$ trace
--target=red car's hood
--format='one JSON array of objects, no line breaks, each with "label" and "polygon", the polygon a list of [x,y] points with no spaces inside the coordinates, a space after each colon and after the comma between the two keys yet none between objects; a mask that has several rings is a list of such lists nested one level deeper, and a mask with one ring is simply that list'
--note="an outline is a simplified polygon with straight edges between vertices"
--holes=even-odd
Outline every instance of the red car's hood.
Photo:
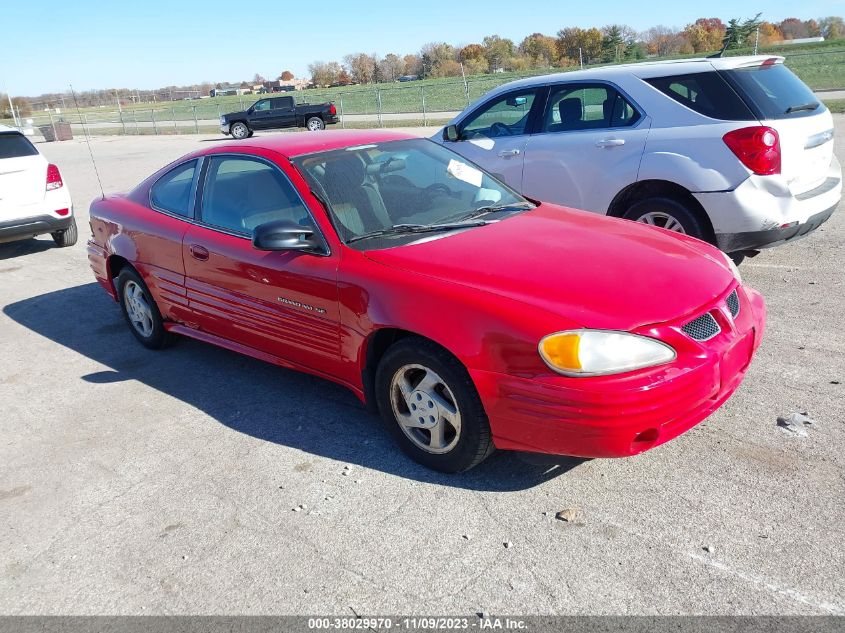
[{"label": "red car's hood", "polygon": [[480,289],[558,314],[585,327],[628,330],[639,326],[668,321],[691,313],[723,292],[733,280],[732,272],[716,249],[698,241],[644,225],[550,205],[544,204],[536,209],[495,223],[441,238],[405,246],[366,252],[366,256],[379,263]]}]

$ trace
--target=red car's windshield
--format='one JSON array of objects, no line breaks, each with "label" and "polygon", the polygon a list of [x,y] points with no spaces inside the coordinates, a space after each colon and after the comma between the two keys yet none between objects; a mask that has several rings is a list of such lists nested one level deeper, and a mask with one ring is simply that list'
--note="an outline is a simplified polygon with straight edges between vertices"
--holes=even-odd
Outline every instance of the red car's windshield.
[{"label": "red car's windshield", "polygon": [[346,242],[401,225],[425,226],[438,225],[463,219],[480,209],[503,207],[514,211],[532,206],[523,197],[453,152],[425,139],[413,139],[378,143],[302,156],[294,161],[314,189],[327,204],[340,238]]}]

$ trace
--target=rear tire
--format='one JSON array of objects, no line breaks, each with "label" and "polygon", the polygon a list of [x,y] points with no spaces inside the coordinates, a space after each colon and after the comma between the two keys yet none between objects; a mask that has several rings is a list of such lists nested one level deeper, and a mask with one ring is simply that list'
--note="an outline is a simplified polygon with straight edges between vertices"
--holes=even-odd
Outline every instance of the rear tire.
[{"label": "rear tire", "polygon": [[231,127],[230,132],[233,138],[240,140],[249,137],[250,130],[246,124],[242,122],[235,122]]},{"label": "rear tire", "polygon": [[466,369],[455,357],[430,341],[416,337],[408,337],[397,342],[386,351],[377,368],[375,380],[376,398],[381,418],[404,452],[420,464],[437,471],[451,473],[466,471],[486,459],[494,450],[489,423],[480,398]]},{"label": "rear tire", "polygon": [[672,198],[664,197],[650,197],[633,204],[623,217],[627,219],[652,225],[688,235],[709,242],[709,233],[707,225],[696,210],[684,203]]},{"label": "rear tire", "polygon": [[116,287],[122,312],[133,335],[145,346],[151,349],[161,349],[172,343],[173,336],[165,330],[161,314],[148,288],[140,276],[134,269],[127,267],[122,270],[116,280]]},{"label": "rear tire", "polygon": [[58,247],[69,247],[74,245],[78,239],[78,230],[76,222],[73,217],[70,226],[66,229],[52,233],[51,236]]},{"label": "rear tire", "polygon": [[320,131],[325,129],[325,122],[319,117],[314,116],[307,119],[306,124],[306,128],[310,131]]}]

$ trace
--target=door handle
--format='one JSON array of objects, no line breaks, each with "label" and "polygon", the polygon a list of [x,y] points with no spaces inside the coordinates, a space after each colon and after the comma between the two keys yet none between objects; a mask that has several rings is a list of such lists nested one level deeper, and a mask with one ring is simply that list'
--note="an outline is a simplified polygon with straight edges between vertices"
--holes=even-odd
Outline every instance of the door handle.
[{"label": "door handle", "polygon": [[518,149],[512,149],[508,150],[503,150],[498,153],[498,157],[506,158],[520,155],[521,151]]},{"label": "door handle", "polygon": [[205,248],[199,245],[191,244],[189,249],[191,256],[200,261],[204,261],[208,260],[209,256],[209,251]]},{"label": "door handle", "polygon": [[600,148],[621,146],[625,144],[625,140],[617,138],[609,138],[607,139],[603,139],[596,141],[595,145]]}]

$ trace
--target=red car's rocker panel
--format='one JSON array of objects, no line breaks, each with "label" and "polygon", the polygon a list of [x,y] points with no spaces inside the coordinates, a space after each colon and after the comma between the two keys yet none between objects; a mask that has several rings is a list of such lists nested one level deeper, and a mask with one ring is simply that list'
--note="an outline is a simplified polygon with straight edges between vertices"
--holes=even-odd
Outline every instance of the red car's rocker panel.
[{"label": "red car's rocker panel", "polygon": [[[368,248],[343,234],[359,220],[349,215],[353,201],[333,207],[323,199],[326,194],[292,157],[378,147],[388,152],[391,141],[404,142],[400,157],[362,167],[356,174],[371,190],[381,183],[386,203],[397,187],[412,188],[414,151],[447,152],[426,140],[415,140],[390,132],[357,132],[262,139],[202,150],[159,171],[126,196],[112,196],[92,203],[88,259],[98,282],[123,308],[130,322],[144,304],[124,297],[126,287],[140,293],[145,285],[160,315],[162,331],[182,334],[341,383],[382,416],[400,415],[386,411],[379,373],[396,347],[426,338],[448,354],[431,374],[444,382],[432,393],[445,415],[471,425],[472,401],[455,397],[455,385],[441,376],[455,359],[473,385],[494,445],[498,448],[590,457],[620,457],[636,454],[677,437],[716,410],[738,387],[762,338],[766,310],[761,295],[738,282],[738,274],[715,248],[693,239],[646,226],[546,204],[530,209],[523,207],[504,219],[456,227],[449,232],[407,238],[406,243]],[[286,223],[278,230],[299,232],[319,248],[259,249],[258,232],[223,230],[203,220],[203,184],[212,158],[253,161],[241,171],[273,165],[300,201],[300,225]],[[576,331],[619,332],[672,350],[672,357],[637,369],[579,376],[556,370],[537,348],[551,334]],[[181,216],[151,208],[151,188],[164,176],[195,159],[201,170],[190,190],[190,206]],[[446,189],[419,194],[430,214],[434,194],[461,201],[461,188],[476,182],[470,166],[454,169],[450,152]],[[476,456],[442,466],[433,458],[422,463],[449,471],[470,467],[486,455],[481,448]],[[478,195],[490,196],[496,181],[485,180]],[[427,232],[429,224],[403,224],[399,226]],[[416,360],[396,366],[414,371]]]}]

